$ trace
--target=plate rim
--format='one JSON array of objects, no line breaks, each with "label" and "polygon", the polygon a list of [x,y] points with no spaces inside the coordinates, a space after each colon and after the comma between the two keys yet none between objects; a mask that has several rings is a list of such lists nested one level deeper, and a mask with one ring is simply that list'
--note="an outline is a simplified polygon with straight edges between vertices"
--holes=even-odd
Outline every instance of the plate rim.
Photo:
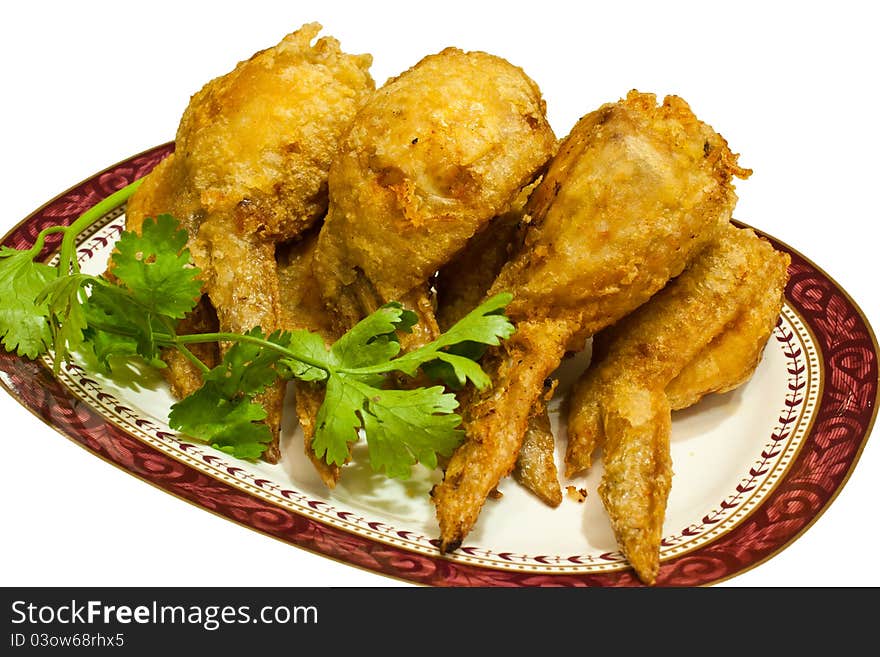
[{"label": "plate rim", "polygon": [[[160,482],[161,475],[148,470],[136,471],[134,464],[88,443],[88,432],[76,422],[109,422],[101,413],[79,400],[39,364],[3,351],[0,355],[0,386],[40,421],[100,459],[181,500],[253,531],[346,565],[411,584],[449,586],[526,585],[641,586],[630,568],[598,573],[536,573],[505,571],[487,566],[455,562],[440,555],[415,555],[402,548],[382,544],[373,539],[334,527],[261,499],[256,502],[291,517],[287,533],[257,526],[251,516],[237,519],[229,508],[221,510],[211,508],[196,494],[190,492],[191,498],[174,489],[171,484]],[[863,411],[870,407],[870,417],[857,427],[851,442],[858,442],[856,449],[845,457],[846,470],[835,478],[832,491],[802,518],[806,521],[763,554],[716,576],[709,572],[698,572],[672,579],[670,566],[710,548],[726,536],[737,533],[739,526],[692,552],[663,561],[658,586],[703,586],[721,583],[763,564],[800,538],[828,509],[848,482],[863,452],[876,421],[880,399],[880,379],[877,360],[880,349],[876,335],[864,312],[847,291],[823,269],[790,245],[739,220],[733,220],[736,225],[752,229],[792,256],[792,261],[823,280],[848,304],[864,333],[873,361],[866,366],[875,373],[865,381],[873,387],[873,396],[864,400]],[[9,229],[0,240],[0,244],[6,245],[45,215],[52,216],[51,224],[68,224],[91,205],[147,173],[174,149],[174,142],[167,142],[135,154],[103,169],[52,198]],[[56,415],[52,421],[39,413],[32,399],[25,398],[19,388],[7,384],[8,363],[32,370],[34,391],[50,392],[42,383],[54,383],[72,404],[80,414],[94,416],[61,425]],[[178,470],[188,471],[188,477],[204,478],[236,497],[255,498],[165,454],[111,423],[112,439],[121,438],[134,442],[154,459],[171,460]],[[793,310],[813,335],[817,349],[821,352],[820,367],[824,383],[829,377],[830,353],[816,335],[817,329],[802,312],[802,306],[789,296],[794,284],[790,280],[785,295]],[[826,401],[824,390],[818,402],[813,425],[804,440],[804,445],[814,439]],[[741,520],[742,524],[769,503],[778,491],[774,490]],[[384,555],[401,564],[394,566],[377,562],[375,552],[401,553]],[[57,240],[48,239],[41,257],[51,253],[57,245]],[[362,552],[348,553],[346,544],[355,538]],[[70,212],[52,215],[49,211],[65,202]],[[790,476],[790,470],[780,479],[779,486]],[[350,541],[337,541],[339,532]],[[84,197],[95,198],[91,204]],[[16,242],[20,248],[26,240]]]}]

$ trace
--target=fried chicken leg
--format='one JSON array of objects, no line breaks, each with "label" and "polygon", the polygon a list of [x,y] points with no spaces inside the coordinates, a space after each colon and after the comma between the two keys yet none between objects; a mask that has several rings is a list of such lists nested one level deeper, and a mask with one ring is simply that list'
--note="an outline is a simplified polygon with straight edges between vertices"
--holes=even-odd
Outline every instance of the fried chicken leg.
[{"label": "fried chicken leg", "polygon": [[[227,74],[208,83],[192,97],[177,130],[175,152],[154,169],[131,200],[127,210],[127,227],[136,231],[146,217],[172,213],[189,232],[189,246],[222,331],[241,333],[259,325],[267,334],[279,327],[280,309],[275,254],[276,243],[299,236],[324,215],[328,203],[327,180],[331,160],[343,131],[375,86],[368,72],[371,56],[344,54],[335,39],[326,36],[311,44],[322,27],[314,22],[285,37],[278,45],[258,53]],[[280,384],[266,392],[263,402],[269,413],[268,423],[276,438],[263,457],[273,462],[279,459],[277,439],[284,386]],[[174,389],[176,380],[198,376],[192,365],[181,359],[170,360],[169,374]]]},{"label": "fried chicken leg", "polygon": [[449,48],[427,57],[380,88],[358,114],[340,148],[330,172],[330,208],[320,235],[315,264],[324,295],[340,333],[384,303],[396,300],[419,314],[419,324],[406,347],[430,341],[438,334],[429,287],[432,276],[494,217],[507,211],[522,189],[536,178],[554,150],[556,141],[545,115],[545,105],[537,86],[521,69],[500,58],[484,53]]},{"label": "fried chicken leg", "polygon": [[731,217],[736,198],[731,178],[747,176],[722,137],[695,117],[685,101],[670,96],[658,107],[654,95],[631,92],[624,100],[606,105],[582,118],[566,138],[529,201],[527,211],[532,220],[523,248],[502,270],[488,294],[510,291],[514,296],[506,311],[516,326],[516,333],[499,347],[488,350],[482,364],[494,383],[490,390],[474,394],[462,404],[466,439],[451,457],[442,482],[432,492],[439,522],[441,551],[454,550],[474,525],[488,493],[514,468],[531,411],[542,391],[545,379],[555,370],[568,346],[580,343],[641,305],[681,271],[704,246],[714,241]]},{"label": "fried chicken leg", "polygon": [[[567,474],[571,476],[589,466],[592,452],[600,445],[604,447],[604,472],[599,492],[621,548],[643,582],[653,585],[659,569],[659,549],[672,472],[669,444],[672,408],[691,403],[706,393],[740,383],[753,372],[780,311],[789,258],[747,229],[738,229],[730,225],[719,240],[703,252],[689,268],[641,308],[595,337],[593,362],[572,392],[568,425]],[[674,389],[674,403],[667,390]]]},{"label": "fried chicken leg", "polygon": [[[427,57],[380,88],[355,117],[329,172],[330,205],[314,254],[315,275],[333,322],[333,333],[337,337],[385,302],[397,301],[416,313],[419,321],[413,332],[401,338],[405,350],[429,342],[439,334],[430,287],[434,274],[494,218],[510,209],[523,189],[536,179],[555,149],[556,140],[545,115],[545,105],[537,85],[519,68],[491,54],[449,48]],[[305,423],[307,444],[315,427],[313,420]]]}]

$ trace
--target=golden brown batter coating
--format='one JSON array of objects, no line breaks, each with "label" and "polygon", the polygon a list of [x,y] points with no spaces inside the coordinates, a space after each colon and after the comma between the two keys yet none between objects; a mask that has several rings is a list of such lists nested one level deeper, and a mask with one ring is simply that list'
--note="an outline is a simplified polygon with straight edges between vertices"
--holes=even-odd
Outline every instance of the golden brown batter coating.
[{"label": "golden brown batter coating", "polygon": [[[326,36],[312,43],[321,28],[314,22],[285,37],[278,45],[255,54],[227,74],[208,83],[192,97],[177,130],[175,152],[151,172],[128,206],[127,227],[136,231],[146,217],[171,212],[190,233],[189,246],[219,320],[220,330],[241,333],[259,325],[268,333],[278,328],[281,310],[275,260],[275,243],[296,237],[322,217],[328,204],[327,179],[331,160],[343,131],[375,86],[368,72],[371,56],[344,54],[335,39]],[[263,456],[273,462],[279,459],[277,440],[283,388],[281,384],[266,393],[268,424],[277,438]],[[174,364],[169,370],[171,379],[191,375]]]},{"label": "golden brown batter coating", "polygon": [[610,519],[618,544],[642,581],[653,586],[659,569],[659,550],[668,495],[671,487],[672,467],[669,445],[671,426],[671,415],[667,398],[662,390],[641,389],[613,387],[610,392],[608,405],[604,419],[607,438],[605,444],[605,466],[598,492]]},{"label": "golden brown batter coating", "polygon": [[[493,219],[483,231],[472,238],[465,248],[439,272],[435,284],[437,291],[437,316],[440,329],[444,331],[479,304],[503,266],[521,244],[524,236],[523,210],[531,188],[527,188],[522,194],[511,211]],[[548,505],[555,507],[561,503],[562,493],[555,462],[555,442],[545,401],[542,399],[535,405],[513,473],[516,480]]]},{"label": "golden brown batter coating", "polygon": [[410,346],[435,338],[438,330],[429,292],[429,280],[494,217],[508,210],[522,189],[532,182],[551,155],[556,141],[545,115],[545,105],[537,86],[520,68],[489,54],[449,48],[425,58],[378,90],[355,118],[330,171],[330,209],[319,239],[315,268],[326,300],[342,332],[382,303],[398,300],[419,314],[417,333],[407,341]]},{"label": "golden brown batter coating", "polygon": [[[435,273],[461,250],[493,217],[509,210],[520,194],[538,175],[555,148],[555,137],[545,117],[545,106],[537,86],[521,69],[493,55],[450,48],[424,59],[380,88],[355,117],[330,170],[330,206],[314,252],[315,278],[320,284],[335,338],[385,302],[397,301],[416,313],[419,322],[411,334],[401,337],[404,350],[430,341],[439,335],[430,285]],[[308,446],[316,422],[309,412],[318,409],[321,391],[311,386],[298,386],[298,404]],[[319,473],[327,484],[333,486],[340,471],[319,466]]]},{"label": "golden brown batter coating", "polygon": [[[197,391],[203,384],[201,372],[189,359],[176,349],[165,349],[162,354],[162,358],[168,367],[164,371],[174,397],[181,399]],[[189,315],[178,323],[177,330],[178,334],[214,333],[219,330],[216,313],[207,295],[203,295],[194,309]],[[220,360],[219,344],[210,342],[189,345],[189,351],[210,368],[216,367]]]},{"label": "golden brown batter coating", "polygon": [[756,365],[779,314],[789,258],[747,229],[738,229],[730,225],[721,239],[704,251],[687,270],[644,306],[595,337],[593,343],[593,363],[572,390],[567,428],[566,475],[572,476],[591,466],[592,452],[602,444],[601,413],[602,391],[611,385],[626,386],[633,382],[639,387],[670,387],[674,392],[671,408],[684,408],[706,394],[740,383],[750,375]]},{"label": "golden brown batter coating", "polygon": [[706,346],[700,352],[667,386],[666,391],[672,410],[678,410],[696,404],[704,395],[731,391],[749,379],[759,363],[768,339],[778,318],[781,307],[782,290],[787,278],[782,274],[779,263],[775,263],[772,272],[775,277],[772,289],[766,294],[751,300],[738,317]]},{"label": "golden brown batter coating", "polygon": [[234,214],[236,232],[277,241],[290,239],[303,232],[325,213],[327,205],[327,174],[341,134],[375,85],[368,71],[372,57],[342,53],[338,40],[326,36],[312,43],[322,27],[313,22],[286,36],[278,45],[255,54],[227,74],[210,81],[192,97],[177,129],[175,154],[166,163],[160,164],[131,202],[129,224],[136,229],[145,216],[171,211],[195,236],[200,225],[216,213]]},{"label": "golden brown batter coating", "polygon": [[555,460],[556,456],[556,445],[547,408],[544,403],[538,403],[533,409],[533,414],[529,419],[526,430],[513,472],[514,479],[550,506],[556,508],[562,501],[562,492]]},{"label": "golden brown batter coating", "polygon": [[444,551],[456,548],[475,522],[487,495],[514,466],[533,405],[567,349],[632,311],[679,274],[701,248],[713,241],[731,217],[736,198],[731,180],[750,173],[740,168],[723,138],[696,118],[682,99],[668,96],[660,107],[653,95],[631,92],[624,101],[608,104],[582,118],[562,144],[526,207],[532,221],[522,250],[503,269],[488,293],[511,292],[514,297],[506,312],[518,328],[516,333],[484,358],[484,366],[494,383],[491,389],[468,400],[463,409],[467,438],[450,459],[443,482],[433,490]]},{"label": "golden brown batter coating", "polygon": [[676,386],[678,405],[692,402],[709,392],[742,382],[753,372],[780,312],[789,259],[751,231],[728,226],[722,238],[703,252],[686,271],[640,308],[594,338],[593,362],[572,391],[568,423],[567,476],[589,467],[594,449],[604,446],[604,472],[599,491],[615,531],[619,545],[642,580],[652,585],[659,569],[659,551],[665,508],[672,475],[669,442],[672,403],[667,392],[670,382],[685,374]]}]

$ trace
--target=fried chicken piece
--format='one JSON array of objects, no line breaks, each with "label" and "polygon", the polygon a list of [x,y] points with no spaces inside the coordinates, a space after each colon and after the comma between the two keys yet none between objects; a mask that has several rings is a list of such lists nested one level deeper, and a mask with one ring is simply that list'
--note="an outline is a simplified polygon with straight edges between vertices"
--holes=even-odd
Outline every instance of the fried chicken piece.
[{"label": "fried chicken piece", "polygon": [[758,362],[780,311],[783,289],[787,279],[788,256],[774,250],[771,245],[748,229],[738,229],[731,225],[719,241],[712,245],[679,277],[647,304],[594,338],[592,364],[571,392],[565,474],[572,476],[590,467],[593,451],[602,444],[601,395],[597,393],[615,382],[626,386],[630,378],[641,381],[661,380],[673,409],[685,408],[711,392],[729,390],[748,379]]},{"label": "fried chicken piece", "polygon": [[[402,336],[402,349],[410,349],[436,338],[439,333],[430,286],[435,273],[467,244],[492,218],[509,210],[523,189],[540,174],[557,143],[545,115],[545,105],[537,85],[519,68],[491,54],[448,48],[424,59],[387,83],[373,95],[354,120],[330,168],[330,208],[319,235],[314,257],[315,274],[333,324],[334,339],[386,302],[397,301],[416,313],[419,321],[412,333]],[[315,421],[300,417],[307,435],[315,430]],[[320,405],[312,399],[305,405],[315,409]]]},{"label": "fried chicken piece", "polygon": [[[165,213],[173,214],[189,232],[189,246],[223,331],[240,333],[259,325],[267,334],[278,328],[281,310],[275,256],[275,243],[299,236],[325,214],[328,202],[327,180],[330,163],[342,133],[375,86],[368,72],[371,56],[344,54],[335,38],[325,37],[311,43],[322,27],[314,22],[285,37],[280,43],[238,64],[233,71],[206,84],[189,102],[177,131],[175,152],[152,171],[128,205],[126,227],[137,231],[145,217]],[[283,384],[278,384],[263,395],[275,439],[263,456],[270,463],[279,460],[278,441]],[[193,376],[192,365],[175,359],[168,370],[174,388],[176,379]]]},{"label": "fried chicken piece", "polygon": [[680,272],[702,248],[713,241],[730,219],[736,198],[731,178],[751,173],[739,167],[724,138],[696,118],[682,98],[668,97],[657,107],[655,95],[630,92],[625,100],[608,104],[582,118],[562,144],[526,207],[532,220],[522,250],[504,267],[488,293],[510,292],[515,296],[505,311],[518,328],[514,336],[487,352],[482,364],[494,383],[490,389],[463,401],[463,417],[467,438],[450,459],[443,481],[434,488],[433,497],[439,522],[441,551],[456,549],[472,527],[489,492],[513,469],[533,406],[541,394],[544,380],[556,369],[568,346],[584,344],[585,339],[641,305]]},{"label": "fried chicken piece", "polygon": [[514,479],[530,491],[546,504],[556,508],[562,501],[562,492],[556,465],[556,444],[546,403],[542,400],[533,406],[513,472]]},{"label": "fried chicken piece", "polygon": [[[521,244],[524,237],[523,209],[533,187],[525,189],[511,211],[493,219],[483,231],[472,238],[465,248],[439,272],[436,280],[437,296],[437,317],[440,328],[443,332],[479,304],[503,266]],[[555,460],[555,442],[545,401],[540,400],[533,410],[513,474],[516,480],[548,505],[555,507],[561,503],[562,497]]]},{"label": "fried chicken piece", "polygon": [[130,202],[128,224],[136,230],[144,218],[171,208],[192,234],[215,212],[234,213],[238,233],[280,241],[293,238],[307,229],[327,211],[327,173],[342,132],[375,86],[368,70],[372,60],[371,55],[350,55],[341,51],[338,40],[326,36],[311,44],[322,28],[318,23],[310,23],[283,38],[276,46],[259,52],[239,64],[229,73],[211,81],[192,97],[178,127],[175,153],[157,166]]},{"label": "fried chicken piece", "polygon": [[685,366],[679,374],[666,386],[666,393],[672,410],[684,409],[696,403],[707,394],[728,392],[740,386],[750,378],[760,361],[765,347],[780,312],[782,294],[777,288],[783,288],[787,279],[777,263],[774,273],[777,277],[772,291],[751,301],[728,327],[701,350],[695,359]]},{"label": "fried chicken piece", "polygon": [[[313,229],[301,240],[279,246],[276,255],[278,263],[278,274],[282,313],[281,327],[286,330],[307,330],[319,333],[329,346],[334,340],[333,330],[319,292],[319,286],[314,274],[313,263],[317,244],[318,232]],[[313,464],[322,481],[330,488],[334,488],[340,475],[340,466],[327,463],[318,457],[312,448],[317,414],[324,398],[324,388],[319,384],[302,381],[294,381],[296,411],[304,436],[304,451]]]},{"label": "fried chicken piece", "polygon": [[[568,424],[567,475],[572,476],[590,465],[592,452],[600,445],[604,447],[604,472],[599,492],[621,548],[642,581],[653,585],[659,570],[659,552],[665,510],[672,474],[669,440],[672,402],[667,391],[670,383],[685,374],[676,386],[677,404],[686,404],[711,391],[748,377],[756,365],[780,312],[789,258],[749,230],[730,225],[721,239],[704,251],[687,270],[643,306],[594,338],[593,362],[572,391]],[[725,351],[745,347],[742,354]]]},{"label": "fried chicken piece", "polygon": [[607,438],[605,445],[605,467],[598,491],[610,519],[618,544],[642,581],[653,586],[659,571],[659,552],[666,506],[673,475],[669,444],[671,429],[671,415],[668,400],[662,389],[612,387],[604,419]]},{"label": "fried chicken piece", "polygon": [[394,299],[419,315],[419,326],[403,341],[404,348],[426,343],[439,334],[429,287],[432,277],[496,216],[508,211],[521,191],[537,177],[555,148],[555,137],[545,115],[545,104],[537,86],[521,69],[494,55],[449,48],[427,57],[380,88],[358,114],[341,145],[330,171],[330,208],[320,235],[314,266],[339,334],[381,305]]}]

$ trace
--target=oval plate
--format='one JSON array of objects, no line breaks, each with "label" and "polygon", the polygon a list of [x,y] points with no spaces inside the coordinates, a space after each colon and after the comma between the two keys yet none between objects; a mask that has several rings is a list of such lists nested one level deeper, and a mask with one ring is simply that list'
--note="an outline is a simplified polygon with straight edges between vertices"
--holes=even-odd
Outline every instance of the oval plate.
[{"label": "oval plate", "polygon": [[[502,499],[488,502],[468,542],[454,554],[442,556],[437,552],[435,522],[428,494],[439,474],[418,469],[406,483],[372,475],[358,450],[335,491],[324,490],[303,456],[298,427],[288,421],[283,428],[281,465],[242,462],[170,431],[165,420],[172,399],[161,377],[147,374],[136,382],[105,378],[76,363],[66,364],[55,378],[45,361],[29,361],[0,350],[0,381],[10,394],[49,425],[102,458],[172,494],[257,531],[342,562],[415,583],[448,586],[541,585],[634,586],[641,585],[617,549],[611,528],[595,493],[601,472],[601,462],[586,477],[561,483],[587,494],[567,497],[558,509],[547,508],[512,482],[505,482]],[[733,393],[713,396],[673,416],[672,453],[675,472],[665,523],[658,586],[693,586],[717,583],[765,561],[798,537],[830,504],[853,470],[875,420],[878,395],[877,341],[860,308],[825,273],[787,245],[767,237],[792,258],[783,312],[753,378]],[[115,165],[56,198],[15,227],[1,243],[14,248],[28,248],[44,227],[69,223],[108,195],[145,175],[174,148],[167,143]],[[78,239],[78,258],[85,272],[100,273],[124,224],[124,208],[117,208]],[[559,399],[587,362],[580,356],[561,365],[559,390],[549,409],[558,429]],[[48,259],[58,244],[58,234],[49,237],[43,256]]]}]

